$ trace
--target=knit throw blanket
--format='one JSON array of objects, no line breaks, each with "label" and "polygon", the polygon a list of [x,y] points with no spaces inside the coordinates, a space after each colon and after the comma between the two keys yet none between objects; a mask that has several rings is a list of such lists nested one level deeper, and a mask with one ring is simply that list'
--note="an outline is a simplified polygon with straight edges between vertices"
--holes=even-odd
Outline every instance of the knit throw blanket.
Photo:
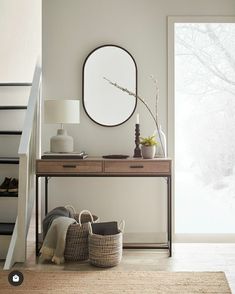
[{"label": "knit throw blanket", "polygon": [[68,228],[70,224],[77,223],[75,219],[67,217],[56,217],[58,218],[54,219],[47,233],[40,251],[41,255],[39,259],[40,263],[46,260],[49,260],[57,264],[65,263],[64,262],[64,253],[66,242],[66,236]]},{"label": "knit throw blanket", "polygon": [[45,217],[43,221],[43,239],[44,239],[54,219],[56,219],[58,217],[73,217],[73,215],[70,210],[65,207],[59,206],[61,207],[57,207],[50,211]]}]

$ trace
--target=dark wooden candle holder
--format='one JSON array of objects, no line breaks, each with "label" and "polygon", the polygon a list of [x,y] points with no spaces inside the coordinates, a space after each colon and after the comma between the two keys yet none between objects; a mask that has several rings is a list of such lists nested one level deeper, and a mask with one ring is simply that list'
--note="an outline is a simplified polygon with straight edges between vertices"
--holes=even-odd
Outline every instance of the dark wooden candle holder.
[{"label": "dark wooden candle holder", "polygon": [[134,150],[134,154],[133,157],[136,158],[142,157],[141,150],[139,146],[140,144],[140,129],[139,124],[136,124],[135,127],[135,144],[136,146]]}]

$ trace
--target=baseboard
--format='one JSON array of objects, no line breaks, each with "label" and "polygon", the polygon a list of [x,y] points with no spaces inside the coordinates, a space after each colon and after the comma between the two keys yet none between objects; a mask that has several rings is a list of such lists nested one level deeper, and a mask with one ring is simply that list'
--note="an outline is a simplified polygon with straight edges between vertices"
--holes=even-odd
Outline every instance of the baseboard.
[{"label": "baseboard", "polygon": [[235,234],[175,234],[173,240],[173,242],[178,243],[235,243]]}]

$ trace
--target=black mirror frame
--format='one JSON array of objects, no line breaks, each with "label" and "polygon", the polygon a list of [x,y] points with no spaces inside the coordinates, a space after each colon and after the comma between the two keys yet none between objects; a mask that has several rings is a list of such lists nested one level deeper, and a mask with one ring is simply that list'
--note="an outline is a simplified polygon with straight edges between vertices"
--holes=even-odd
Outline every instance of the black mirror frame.
[{"label": "black mirror frame", "polygon": [[[106,127],[114,127],[119,126],[125,123],[126,122],[131,118],[135,111],[137,106],[137,100],[138,91],[137,93],[138,87],[138,77],[137,66],[136,62],[134,58],[130,53],[129,51],[128,51],[124,48],[120,46],[111,44],[105,44],[107,45],[102,45],[96,48],[89,53],[85,59],[82,70],[82,100],[83,108],[88,117],[95,123],[101,126]],[[112,125],[105,125],[100,123],[96,121],[91,117],[87,111],[85,106],[84,95],[84,78],[85,80],[84,74],[85,66],[88,59],[95,51],[101,48],[106,47],[110,47],[110,46],[119,48],[123,50],[127,53],[128,53],[131,58],[133,61],[135,66],[135,70],[136,74],[135,73],[136,86],[135,90],[136,96],[135,106],[132,112],[128,118],[122,122],[118,124]]]}]

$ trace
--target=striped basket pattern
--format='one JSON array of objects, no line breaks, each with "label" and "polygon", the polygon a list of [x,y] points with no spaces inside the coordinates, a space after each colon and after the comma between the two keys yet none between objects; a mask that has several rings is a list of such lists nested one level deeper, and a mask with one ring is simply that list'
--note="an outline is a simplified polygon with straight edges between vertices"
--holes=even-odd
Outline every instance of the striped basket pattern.
[{"label": "striped basket pattern", "polygon": [[74,214],[74,217],[78,224],[71,224],[68,229],[66,237],[66,242],[64,255],[65,259],[65,261],[78,261],[87,260],[89,256],[88,249],[88,240],[89,230],[88,226],[89,222],[97,222],[100,220],[99,219],[96,215],[92,215],[88,210],[83,210],[78,214]]},{"label": "striped basket pattern", "polygon": [[122,229],[119,229],[119,233],[114,235],[102,235],[94,234],[93,235],[91,226],[89,223],[89,230],[90,234],[88,238],[89,250],[89,259],[90,263],[96,266],[101,267],[112,267],[117,265],[121,262],[123,249],[123,239],[124,221],[122,221]]}]

